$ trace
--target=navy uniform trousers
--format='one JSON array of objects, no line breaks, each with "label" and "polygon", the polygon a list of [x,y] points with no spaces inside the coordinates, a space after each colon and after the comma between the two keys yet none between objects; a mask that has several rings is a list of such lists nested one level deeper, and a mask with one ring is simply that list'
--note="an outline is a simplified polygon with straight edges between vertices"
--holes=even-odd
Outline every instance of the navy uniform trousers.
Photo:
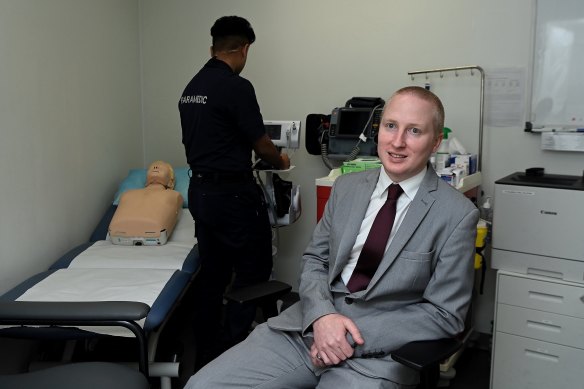
[{"label": "navy uniform trousers", "polygon": [[189,209],[195,221],[195,228],[199,251],[202,263],[194,283],[195,304],[194,317],[194,327],[197,352],[197,365],[201,366],[231,346],[245,338],[255,317],[255,307],[241,305],[234,303],[228,303],[222,321],[223,303],[223,295],[229,283],[235,289],[268,280],[272,270],[272,233],[265,203],[260,188],[255,182],[251,173],[242,178],[218,178],[213,176],[202,178],[193,173],[189,188]]}]

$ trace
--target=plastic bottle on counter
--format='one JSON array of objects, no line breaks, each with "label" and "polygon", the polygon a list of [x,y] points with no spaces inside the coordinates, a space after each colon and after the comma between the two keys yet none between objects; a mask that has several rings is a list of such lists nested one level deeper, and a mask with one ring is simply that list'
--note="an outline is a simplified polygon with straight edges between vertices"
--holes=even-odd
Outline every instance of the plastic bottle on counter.
[{"label": "plastic bottle on counter", "polygon": [[491,199],[490,197],[486,197],[483,203],[479,209],[480,214],[480,218],[484,220],[489,224],[492,223],[492,218],[493,212],[491,202],[490,204]]},{"label": "plastic bottle on counter", "polygon": [[441,143],[436,153],[435,160],[436,167],[436,171],[438,172],[444,169],[450,165],[450,156],[448,135],[452,130],[447,127],[443,127],[443,138]]}]

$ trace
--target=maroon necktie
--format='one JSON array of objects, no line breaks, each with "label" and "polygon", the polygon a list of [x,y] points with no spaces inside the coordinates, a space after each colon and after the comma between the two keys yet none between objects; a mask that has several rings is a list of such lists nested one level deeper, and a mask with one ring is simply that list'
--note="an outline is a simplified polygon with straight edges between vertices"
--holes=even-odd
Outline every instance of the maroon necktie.
[{"label": "maroon necktie", "polygon": [[397,184],[390,184],[388,191],[388,196],[386,201],[377,214],[364,244],[356,265],[347,285],[349,291],[354,292],[366,289],[379,265],[383,257],[389,236],[392,229],[396,213],[396,206],[399,196],[403,193],[403,189]]}]

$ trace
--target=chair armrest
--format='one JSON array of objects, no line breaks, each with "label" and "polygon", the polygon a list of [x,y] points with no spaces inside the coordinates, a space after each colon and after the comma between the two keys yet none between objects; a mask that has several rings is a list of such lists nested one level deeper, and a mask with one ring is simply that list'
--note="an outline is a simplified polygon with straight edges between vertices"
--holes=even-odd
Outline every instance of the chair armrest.
[{"label": "chair armrest", "polygon": [[391,353],[392,359],[404,365],[419,371],[429,368],[438,364],[452,355],[461,348],[463,343],[458,338],[445,338],[445,339],[422,341],[416,341],[408,343]]},{"label": "chair armrest", "polygon": [[61,326],[118,326],[126,328],[132,332],[138,341],[139,355],[139,369],[148,378],[148,352],[145,332],[137,322],[146,317],[150,309],[148,305],[140,302],[118,301],[83,302],[54,302],[26,301],[0,301],[0,324],[6,325]]},{"label": "chair armrest", "polygon": [[261,305],[267,302],[271,302],[284,295],[290,292],[292,288],[290,285],[276,280],[271,280],[265,282],[238,289],[230,292],[225,295],[225,298],[229,300],[234,301],[241,304],[250,303]]},{"label": "chair armrest", "polygon": [[90,302],[48,302],[26,301],[2,301],[0,304],[0,322],[7,324],[67,324],[71,322],[85,322],[92,323],[102,321],[136,321],[146,317],[150,309],[148,305],[140,302],[116,301]]}]

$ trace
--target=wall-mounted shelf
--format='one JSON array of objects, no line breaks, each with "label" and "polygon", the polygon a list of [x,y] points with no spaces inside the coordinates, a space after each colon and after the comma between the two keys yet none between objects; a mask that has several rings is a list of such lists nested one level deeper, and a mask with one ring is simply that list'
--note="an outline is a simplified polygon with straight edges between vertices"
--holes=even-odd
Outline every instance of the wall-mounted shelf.
[{"label": "wall-mounted shelf", "polygon": [[462,193],[465,193],[481,185],[482,180],[482,176],[481,172],[478,172],[461,178],[460,180],[460,184],[455,188]]}]

